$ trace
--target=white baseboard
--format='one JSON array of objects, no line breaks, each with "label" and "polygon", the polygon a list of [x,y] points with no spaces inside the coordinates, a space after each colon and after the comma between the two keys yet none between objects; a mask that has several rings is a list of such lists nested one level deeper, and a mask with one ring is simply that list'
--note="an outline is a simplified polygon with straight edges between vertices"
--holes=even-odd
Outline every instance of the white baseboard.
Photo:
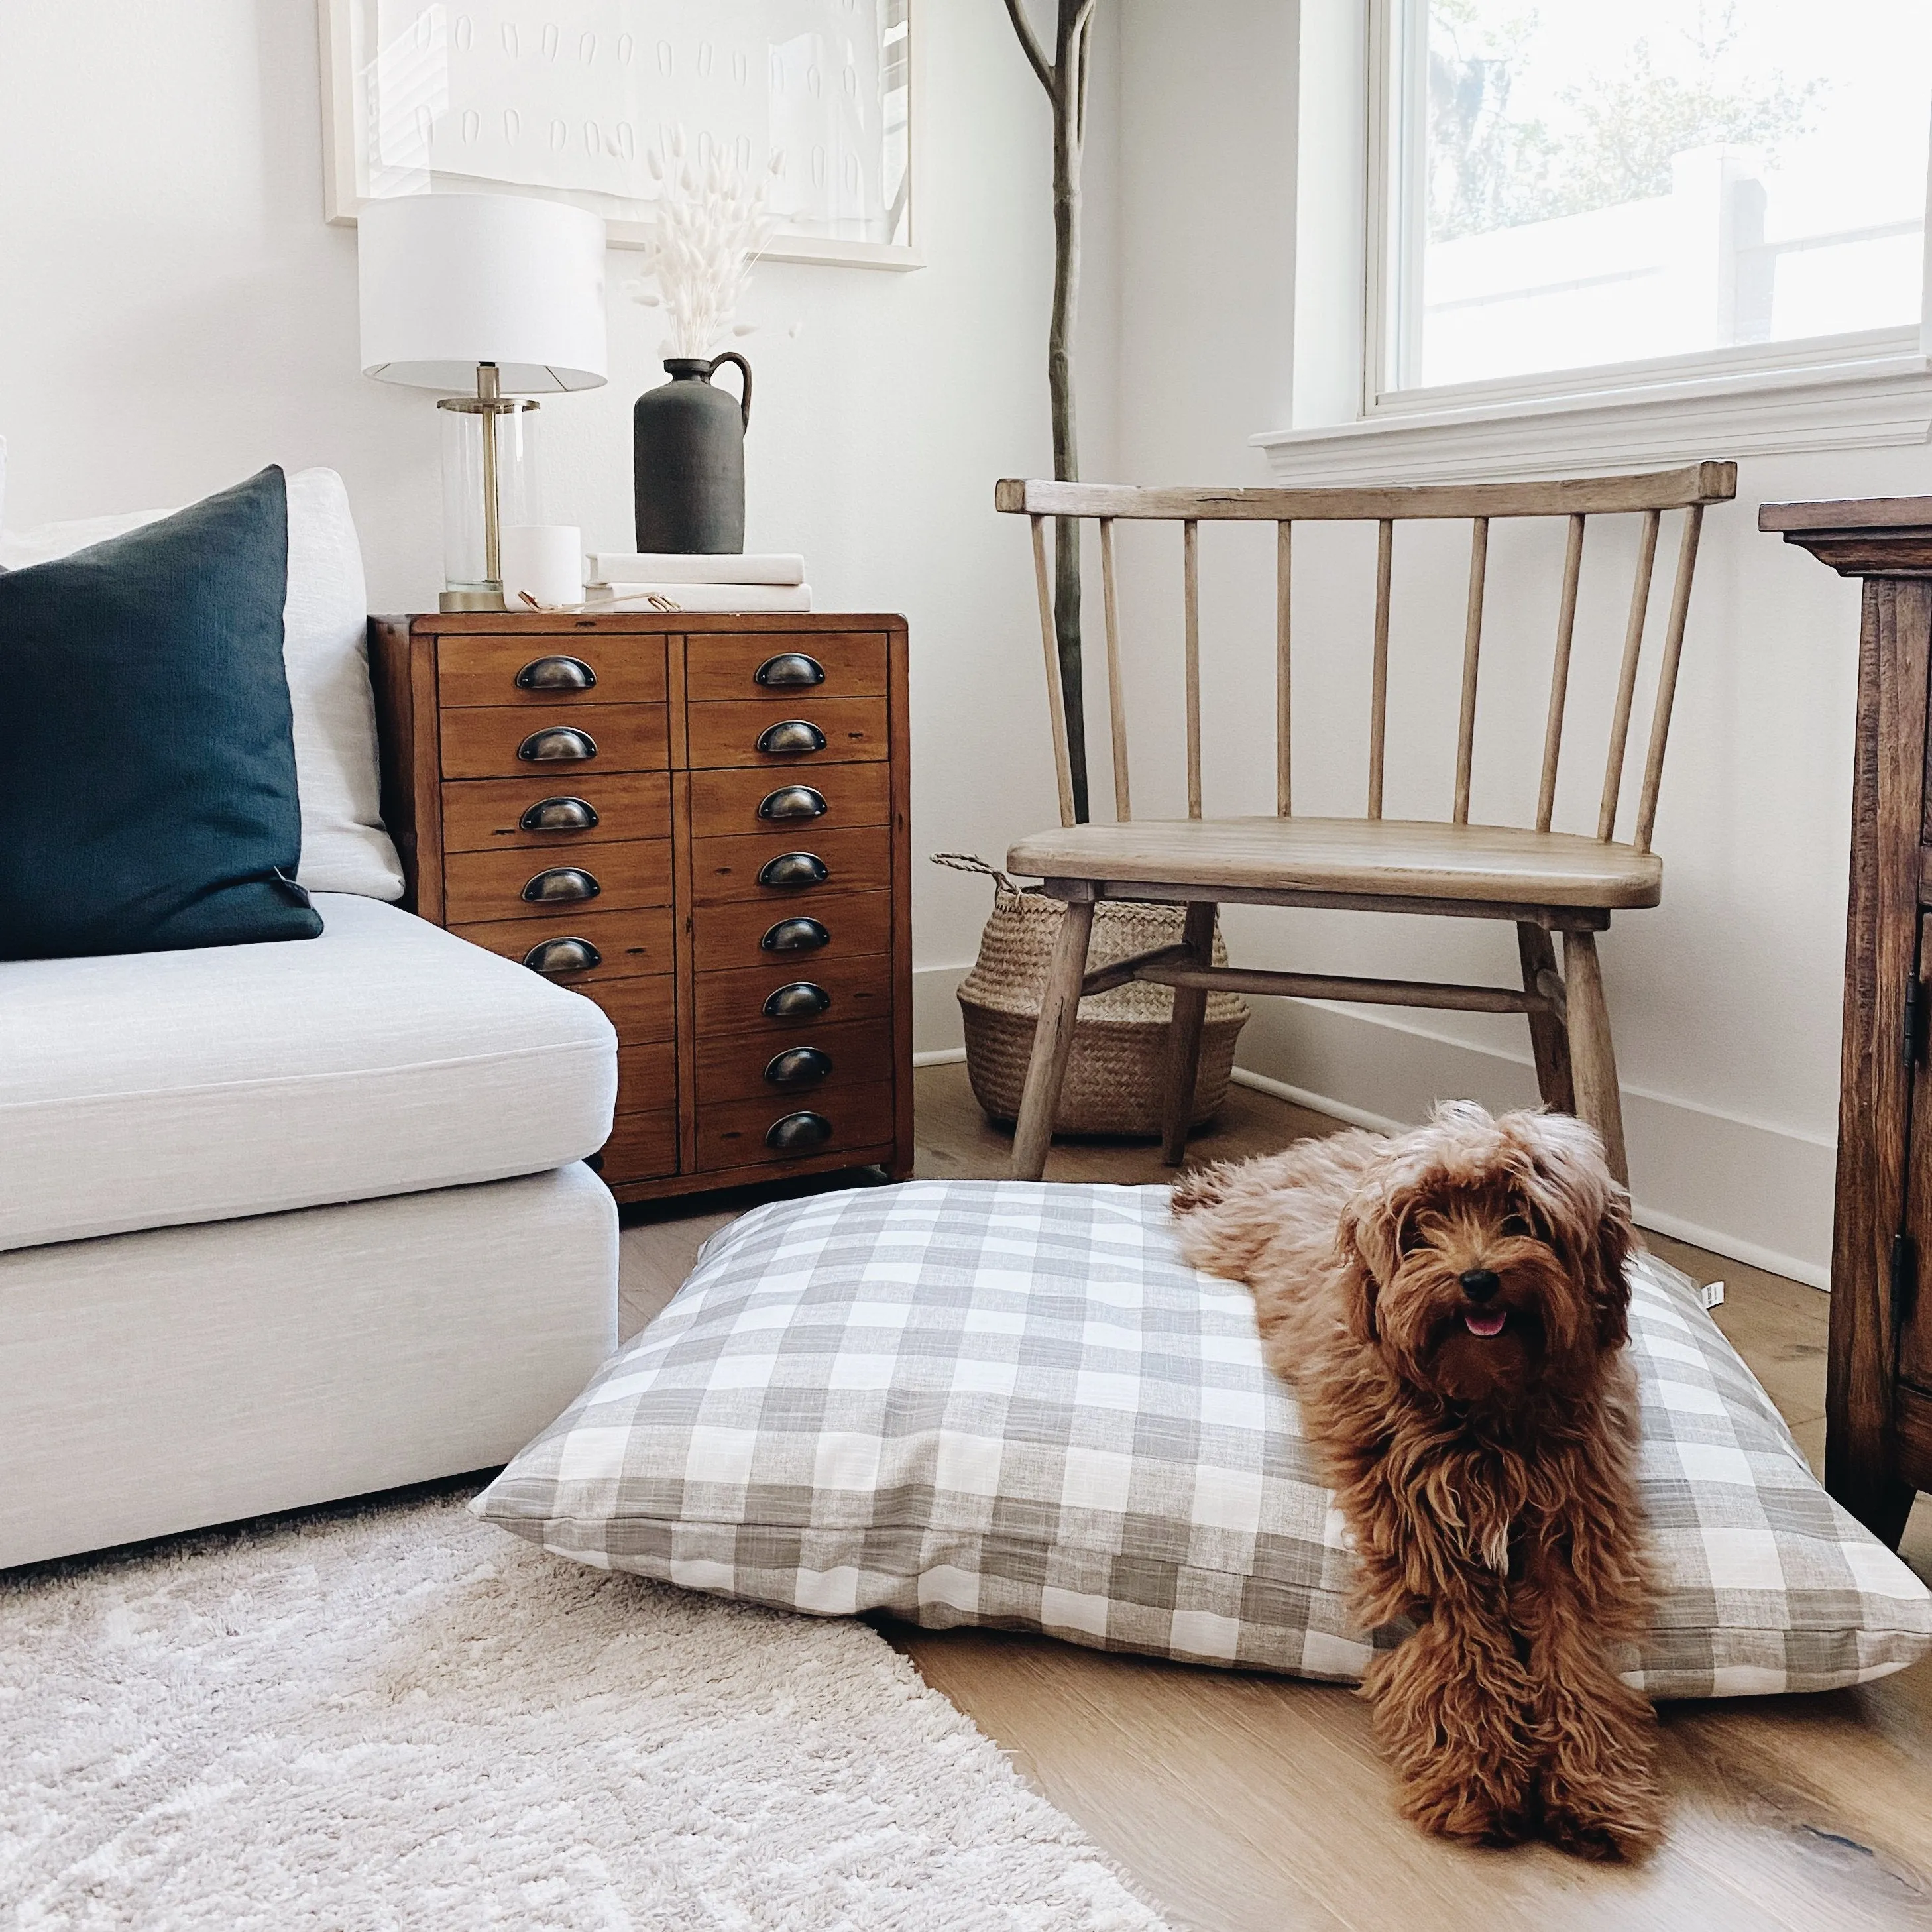
[{"label": "white baseboard", "polygon": [[[1623,1090],[1626,1131],[1632,1164],[1635,1217],[1640,1226],[1820,1288],[1828,1288],[1836,1148],[1830,1140],[1628,1086]],[[1467,1094],[1492,1106],[1534,1105],[1537,1097],[1530,1060],[1358,1011],[1286,1000],[1261,1003],[1243,1036],[1238,1081],[1354,1124],[1384,1130],[1418,1121],[1437,1098]]]},{"label": "white baseboard", "polygon": [[965,1048],[962,1046],[942,1048],[922,1052],[916,1050],[912,1057],[912,1063],[915,1069],[939,1065],[964,1063],[966,1058]]}]

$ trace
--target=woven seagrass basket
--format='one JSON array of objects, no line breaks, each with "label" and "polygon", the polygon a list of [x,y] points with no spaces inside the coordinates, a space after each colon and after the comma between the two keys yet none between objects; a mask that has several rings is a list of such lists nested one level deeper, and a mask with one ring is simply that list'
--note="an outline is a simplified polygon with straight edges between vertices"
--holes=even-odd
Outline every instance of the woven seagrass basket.
[{"label": "woven seagrass basket", "polygon": [[[982,1110],[995,1121],[1011,1122],[1018,1113],[1047,970],[1064,916],[1061,903],[1018,888],[1006,874],[970,854],[941,854],[933,862],[992,879],[995,898],[974,967],[959,988],[970,1084]],[[1160,1132],[1173,992],[1168,987],[1133,981],[1081,1001],[1072,1051],[1054,1125],[1058,1133],[1157,1136]],[[1183,940],[1184,907],[1102,900],[1096,907],[1088,962],[1089,970]],[[1250,1010],[1238,997],[1214,992],[1208,998],[1192,1124],[1204,1122],[1220,1107],[1229,1084],[1236,1042]],[[1214,963],[1226,964],[1226,949],[1216,927]]]}]

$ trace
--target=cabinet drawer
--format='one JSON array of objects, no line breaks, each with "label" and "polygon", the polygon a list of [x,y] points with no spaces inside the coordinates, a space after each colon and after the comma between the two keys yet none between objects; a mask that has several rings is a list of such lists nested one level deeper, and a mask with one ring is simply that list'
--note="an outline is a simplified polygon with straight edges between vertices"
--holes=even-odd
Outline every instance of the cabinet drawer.
[{"label": "cabinet drawer", "polygon": [[668,839],[616,842],[552,854],[518,850],[451,853],[446,860],[446,912],[452,923],[519,918],[555,922],[579,909],[624,910],[668,904],[671,899],[671,844]]},{"label": "cabinet drawer", "polygon": [[[886,955],[855,958],[700,974],[694,980],[694,1019],[700,1040],[715,1033],[732,1031],[781,1039],[823,1023],[887,1016],[892,1010],[891,961]],[[806,994],[766,1006],[782,990],[795,986],[813,989],[822,999]]]},{"label": "cabinet drawer", "polygon": [[692,774],[690,812],[694,838],[755,835],[769,839],[796,840],[848,826],[886,825],[891,820],[890,766],[883,760],[816,766],[811,772],[789,777],[765,770],[700,771]]},{"label": "cabinet drawer", "polygon": [[588,1164],[611,1185],[674,1174],[677,1166],[677,1122],[675,1111],[620,1114],[614,1120],[611,1133],[604,1148],[590,1157]]},{"label": "cabinet drawer", "polygon": [[700,1040],[697,1051],[697,1092],[700,1106],[764,1097],[788,1108],[813,1106],[812,1096],[890,1080],[894,1072],[891,1022],[881,1019],[807,1028],[779,1039],[744,1036]]},{"label": "cabinet drawer", "polygon": [[668,765],[666,705],[617,704],[600,705],[464,707],[446,710],[440,713],[441,770],[445,778],[530,778],[557,792],[568,791],[575,776],[593,770],[664,770]]},{"label": "cabinet drawer", "polygon": [[881,632],[771,632],[764,634],[692,635],[686,639],[686,690],[691,700],[706,701],[774,697],[786,699],[884,695],[887,689],[887,638]]},{"label": "cabinet drawer", "polygon": [[550,850],[625,839],[666,838],[670,836],[670,780],[664,772],[589,772],[575,778],[560,773],[551,783],[540,777],[446,782],[441,788],[444,850],[448,853],[507,849]]},{"label": "cabinet drawer", "polygon": [[618,1053],[618,1114],[676,1108],[676,1047],[668,1040],[620,1046]]},{"label": "cabinet drawer", "polygon": [[886,952],[890,944],[891,895],[884,892],[826,897],[814,891],[806,895],[808,903],[796,905],[755,900],[698,908],[694,916],[695,964],[700,971],[775,964],[808,976],[815,962]]},{"label": "cabinet drawer", "polygon": [[[676,967],[674,911],[666,906],[636,911],[585,913],[573,918],[565,911],[546,924],[522,919],[454,925],[449,929],[470,943],[523,963],[560,984],[575,988],[645,974],[669,974]],[[588,962],[572,970],[564,963],[574,958]]]},{"label": "cabinet drawer", "polygon": [[796,1096],[800,1105],[789,1107],[783,1100],[758,1098],[698,1108],[697,1121],[698,1170],[711,1172],[752,1165],[781,1166],[789,1161],[842,1150],[882,1149],[894,1138],[892,1085],[885,1082],[813,1096]]},{"label": "cabinet drawer", "polygon": [[[690,765],[695,768],[746,766],[803,769],[818,762],[886,758],[888,754],[887,707],[884,698],[824,698],[801,692],[771,699],[692,704],[687,711]],[[808,728],[797,734],[800,742],[796,749],[762,749],[761,741],[788,723]]]},{"label": "cabinet drawer", "polygon": [[601,1006],[617,1031],[621,1049],[672,1040],[675,1031],[675,978],[670,975],[654,975],[581,983],[573,987]]},{"label": "cabinet drawer", "polygon": [[855,827],[776,842],[760,836],[709,839],[692,848],[693,904],[700,907],[748,900],[776,905],[802,903],[822,893],[880,891],[890,885],[891,858],[890,827]]},{"label": "cabinet drawer", "polygon": [[544,633],[518,636],[443,635],[436,646],[438,697],[441,706],[573,705],[664,702],[668,692],[663,635]]}]

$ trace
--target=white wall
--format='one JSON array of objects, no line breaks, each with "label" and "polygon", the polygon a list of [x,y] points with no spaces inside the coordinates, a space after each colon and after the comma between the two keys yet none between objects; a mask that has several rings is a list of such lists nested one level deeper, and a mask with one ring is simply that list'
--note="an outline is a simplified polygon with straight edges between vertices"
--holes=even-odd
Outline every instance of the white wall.
[{"label": "white wall", "polygon": [[[317,38],[314,8],[303,0],[66,0],[0,7],[0,429],[9,442],[7,524],[184,502],[273,462],[334,466],[348,481],[378,609],[424,608],[440,584],[436,418],[428,394],[369,382],[358,374],[354,232],[322,222]],[[758,387],[749,447],[748,544],[806,553],[820,609],[901,610],[910,618],[913,654],[914,849],[1001,849],[1012,826],[1052,814],[1024,526],[992,512],[993,479],[1048,464],[1043,344],[1052,262],[1046,103],[994,0],[926,0],[916,23],[915,221],[928,267],[908,274],[772,263],[757,269],[746,310]],[[610,254],[612,372],[608,388],[544,404],[547,510],[607,548],[630,542],[628,410],[638,392],[659,381],[659,319],[624,296],[638,257]],[[983,892],[957,875],[920,870],[915,954],[922,967],[970,957],[985,909]],[[1108,266],[1095,265],[1093,432],[1103,440],[1112,385]],[[950,974],[922,976],[928,1040],[949,1038]]]},{"label": "white wall", "polygon": [[[1913,447],[1763,458],[1742,464],[1737,502],[1709,515],[1656,833],[1666,884],[1659,910],[1618,916],[1601,945],[1623,1072],[1636,1195],[1647,1222],[1822,1283],[1829,1247],[1856,656],[1857,589],[1754,527],[1760,500],[1932,490],[1932,452]],[[1229,0],[1209,9],[1124,0],[1121,68],[1120,474],[1134,482],[1271,481],[1249,436],[1291,422],[1289,392],[1322,393],[1322,370],[1292,368],[1296,8]],[[1263,1001],[1243,1040],[1243,1065],[1371,1120],[1413,1120],[1437,1095],[1533,1100],[1525,1030],[1512,1020]],[[1302,527],[1297,548],[1297,808],[1358,814],[1364,804],[1372,532]],[[1273,809],[1271,532],[1208,528],[1203,536],[1206,803],[1208,812]],[[1446,818],[1450,800],[1468,538],[1466,525],[1402,535],[1398,547],[1388,810]],[[1532,810],[1562,539],[1560,530],[1497,526],[1492,542],[1475,786],[1475,815],[1504,820]],[[1226,922],[1237,958],[1300,969],[1510,982],[1517,968],[1508,926],[1235,910]],[[1180,811],[1178,543],[1162,533],[1126,562],[1137,812]],[[1634,532],[1605,524],[1590,536],[1573,705],[1586,730],[1567,750],[1558,826],[1591,830]],[[1667,556],[1652,605],[1653,653],[1668,591]],[[1624,796],[1627,831],[1640,764],[1640,740]]]}]

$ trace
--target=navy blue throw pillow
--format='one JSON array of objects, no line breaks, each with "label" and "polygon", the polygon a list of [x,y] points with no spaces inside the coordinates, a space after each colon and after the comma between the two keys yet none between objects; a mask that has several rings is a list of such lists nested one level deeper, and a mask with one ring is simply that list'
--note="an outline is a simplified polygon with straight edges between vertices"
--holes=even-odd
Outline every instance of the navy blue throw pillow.
[{"label": "navy blue throw pillow", "polygon": [[283,659],[287,514],[283,471],[275,467],[170,517],[63,558],[0,575],[0,958],[50,958],[198,947],[316,937],[322,925],[294,877],[300,854],[300,824],[289,692]]}]

